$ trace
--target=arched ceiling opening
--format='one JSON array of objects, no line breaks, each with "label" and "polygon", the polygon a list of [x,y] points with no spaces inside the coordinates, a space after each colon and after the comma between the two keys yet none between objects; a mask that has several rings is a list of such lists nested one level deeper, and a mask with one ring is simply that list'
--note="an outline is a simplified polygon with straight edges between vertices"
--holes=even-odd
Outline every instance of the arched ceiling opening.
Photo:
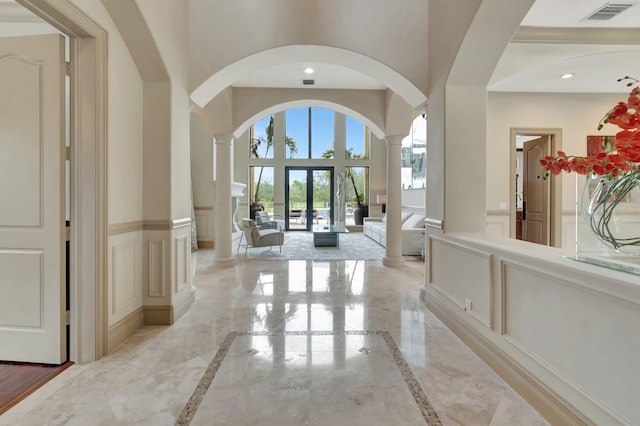
[{"label": "arched ceiling opening", "polygon": [[426,95],[419,90],[414,84],[401,74],[383,63],[365,55],[344,49],[326,46],[314,45],[289,45],[265,50],[242,58],[232,63],[209,77],[192,92],[191,99],[198,105],[203,107],[229,86],[234,86],[236,82],[251,81],[252,75],[259,70],[265,70],[285,64],[298,63],[307,63],[326,64],[330,67],[342,67],[353,71],[353,75],[363,74],[373,82],[379,82],[380,87],[385,87],[396,93],[412,107],[418,109],[426,103]]}]

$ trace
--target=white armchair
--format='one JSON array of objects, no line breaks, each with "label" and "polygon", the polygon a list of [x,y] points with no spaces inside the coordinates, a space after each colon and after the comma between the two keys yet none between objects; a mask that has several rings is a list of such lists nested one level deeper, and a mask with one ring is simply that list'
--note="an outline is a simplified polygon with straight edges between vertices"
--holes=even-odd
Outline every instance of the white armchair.
[{"label": "white armchair", "polygon": [[278,229],[278,225],[277,221],[272,219],[268,213],[264,211],[255,211],[255,223],[259,229]]},{"label": "white armchair", "polygon": [[[259,247],[268,247],[279,246],[279,253],[284,242],[284,234],[283,230],[270,228],[268,229],[259,229],[255,221],[248,218],[243,218],[243,233],[240,239],[237,251],[238,254],[241,246],[245,247],[245,258],[247,255],[248,248]],[[246,244],[242,244],[244,238]]]}]

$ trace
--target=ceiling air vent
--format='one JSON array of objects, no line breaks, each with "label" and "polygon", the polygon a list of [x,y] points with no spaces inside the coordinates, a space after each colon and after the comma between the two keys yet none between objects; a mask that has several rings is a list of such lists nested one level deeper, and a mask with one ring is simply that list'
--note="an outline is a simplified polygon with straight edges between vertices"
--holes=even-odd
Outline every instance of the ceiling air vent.
[{"label": "ceiling air vent", "polygon": [[303,85],[313,85],[315,84],[315,80],[313,79],[303,79]]},{"label": "ceiling air vent", "polygon": [[599,21],[611,19],[632,6],[632,4],[617,4],[607,3],[602,7],[591,14],[584,19],[587,20],[595,20]]}]

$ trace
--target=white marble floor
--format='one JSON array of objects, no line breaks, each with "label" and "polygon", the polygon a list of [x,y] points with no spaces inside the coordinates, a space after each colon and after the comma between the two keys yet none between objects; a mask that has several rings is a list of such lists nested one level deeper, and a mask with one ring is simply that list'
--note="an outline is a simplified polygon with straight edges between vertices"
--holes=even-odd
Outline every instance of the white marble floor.
[{"label": "white marble floor", "polygon": [[305,261],[241,260],[235,267],[223,269],[212,267],[213,251],[201,251],[193,255],[193,283],[197,290],[196,302],[188,313],[171,327],[144,327],[107,357],[88,365],[74,365],[1,417],[0,425],[176,425],[410,425],[431,424],[462,425],[545,425],[545,421],[428,311],[418,299],[424,272],[422,262],[410,260],[404,268],[385,268],[380,261]]}]

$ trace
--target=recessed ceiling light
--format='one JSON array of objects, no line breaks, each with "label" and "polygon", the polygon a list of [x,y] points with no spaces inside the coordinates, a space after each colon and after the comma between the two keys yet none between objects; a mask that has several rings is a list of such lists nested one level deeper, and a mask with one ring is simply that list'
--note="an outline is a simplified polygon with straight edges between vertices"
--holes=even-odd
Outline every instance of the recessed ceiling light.
[{"label": "recessed ceiling light", "polygon": [[310,74],[314,73],[314,69],[310,67],[306,67],[304,70],[304,73],[309,74]]},{"label": "recessed ceiling light", "polygon": [[574,75],[574,73],[565,73],[560,76],[561,79],[568,79],[573,77]]}]

